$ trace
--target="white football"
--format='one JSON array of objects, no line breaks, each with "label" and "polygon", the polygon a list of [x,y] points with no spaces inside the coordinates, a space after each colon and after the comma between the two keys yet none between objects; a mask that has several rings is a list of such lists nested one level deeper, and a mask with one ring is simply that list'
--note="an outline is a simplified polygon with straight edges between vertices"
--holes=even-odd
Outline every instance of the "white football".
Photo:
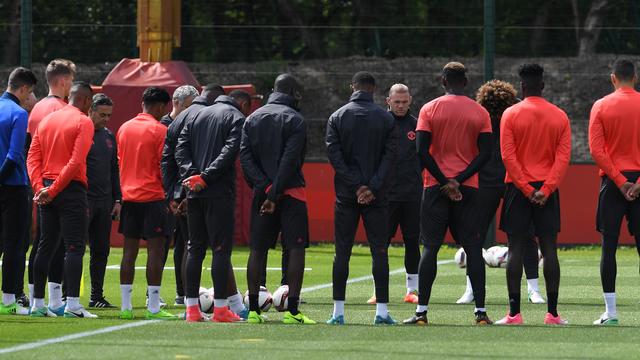
[{"label": "white football", "polygon": [[287,310],[288,306],[288,293],[289,289],[288,285],[281,285],[273,294],[273,305],[277,311],[282,312]]},{"label": "white football", "polygon": [[[273,298],[272,294],[268,291],[266,287],[262,286],[261,285],[259,293],[259,301],[258,299],[260,310],[263,312],[267,312],[271,307],[273,302]],[[247,308],[249,308],[249,304],[248,289],[244,295],[244,303]]]},{"label": "white football", "polygon": [[214,299],[213,294],[213,292],[209,292],[209,289],[203,288],[205,287],[200,287],[199,292],[199,303],[201,311],[205,313],[212,313],[214,304],[213,299]]},{"label": "white football", "polygon": [[496,267],[505,268],[507,264],[508,260],[508,247],[500,246],[494,251],[493,257],[494,255],[494,260],[496,264]]},{"label": "white football", "polygon": [[467,257],[465,252],[463,248],[459,248],[455,254],[454,259],[455,262],[457,266],[461,268],[465,268],[467,264]]},{"label": "white football", "polygon": [[483,248],[483,257],[484,261],[487,266],[491,266],[493,256],[493,252]]}]

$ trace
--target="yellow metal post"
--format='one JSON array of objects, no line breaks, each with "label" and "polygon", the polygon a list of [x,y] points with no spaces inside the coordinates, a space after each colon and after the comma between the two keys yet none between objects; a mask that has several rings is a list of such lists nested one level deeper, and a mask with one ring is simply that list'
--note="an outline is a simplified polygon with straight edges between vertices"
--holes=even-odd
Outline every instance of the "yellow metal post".
[{"label": "yellow metal post", "polygon": [[174,47],[180,47],[181,5],[181,0],[138,0],[137,7],[137,44],[139,48],[141,61],[148,62],[161,62],[171,60],[172,51]]}]

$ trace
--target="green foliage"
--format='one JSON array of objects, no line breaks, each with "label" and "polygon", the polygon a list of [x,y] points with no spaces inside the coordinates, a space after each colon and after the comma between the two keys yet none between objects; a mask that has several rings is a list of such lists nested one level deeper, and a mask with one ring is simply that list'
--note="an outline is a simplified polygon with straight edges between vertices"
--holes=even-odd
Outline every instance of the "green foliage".
[{"label": "green foliage", "polygon": [[[292,60],[345,57],[357,55],[389,57],[480,56],[482,51],[483,0],[435,0],[423,1],[401,0],[264,0],[260,1],[238,0],[183,0],[182,5],[182,47],[175,49],[174,58],[192,62],[251,62],[269,60]],[[59,1],[33,0],[33,62],[45,62],[54,57],[68,57],[80,62],[117,61],[123,57],[137,57],[136,38],[136,2],[132,0],[98,1]],[[577,52],[586,17],[594,0],[535,0],[524,2],[496,0],[496,51],[499,56],[575,56]],[[635,54],[640,52],[640,6],[637,1],[615,2],[610,0],[602,18],[602,29],[596,48],[598,52]],[[0,26],[15,38],[16,7],[20,0],[9,0],[0,4]],[[1,44],[5,60],[17,56],[17,47],[10,43]]]}]

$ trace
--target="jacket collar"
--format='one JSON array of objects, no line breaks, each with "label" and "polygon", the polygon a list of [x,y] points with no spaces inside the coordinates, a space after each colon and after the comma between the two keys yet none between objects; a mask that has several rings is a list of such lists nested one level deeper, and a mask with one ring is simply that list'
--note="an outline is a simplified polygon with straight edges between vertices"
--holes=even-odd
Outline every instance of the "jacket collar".
[{"label": "jacket collar", "polygon": [[205,105],[205,106],[209,105],[207,102],[206,97],[204,97],[199,95],[195,97],[192,103],[193,104],[198,104]]},{"label": "jacket collar", "polygon": [[280,104],[288,106],[295,109],[296,108],[295,104],[296,102],[292,95],[278,92],[272,92],[274,93],[270,94],[267,103],[270,104]]},{"label": "jacket collar", "polygon": [[16,96],[12,94],[7,91],[8,92],[4,92],[4,94],[0,97],[7,99],[8,99],[14,102],[18,105],[20,105],[20,101],[19,100]]},{"label": "jacket collar", "polygon": [[350,102],[354,101],[373,102],[373,94],[371,93],[360,90],[358,90],[353,93],[350,98]]},{"label": "jacket collar", "polygon": [[397,120],[402,120],[413,117],[412,116],[410,109],[404,116],[399,116],[395,115],[392,111],[389,110],[388,112]]},{"label": "jacket collar", "polygon": [[221,96],[217,97],[214,103],[214,104],[221,103],[227,104],[232,106],[239,110],[240,110],[240,108],[238,104],[233,98],[226,95],[219,95]]}]

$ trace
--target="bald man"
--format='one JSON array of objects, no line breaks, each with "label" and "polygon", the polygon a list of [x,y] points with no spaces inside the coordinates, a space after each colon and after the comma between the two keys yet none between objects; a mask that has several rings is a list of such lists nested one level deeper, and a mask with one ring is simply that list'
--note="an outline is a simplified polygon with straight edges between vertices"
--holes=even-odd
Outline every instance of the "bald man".
[{"label": "bald man", "polygon": [[41,236],[34,262],[34,301],[31,312],[32,317],[53,317],[57,316],[44,305],[44,295],[50,261],[57,248],[58,242],[61,236],[65,247],[64,272],[67,294],[67,302],[63,316],[73,318],[96,318],[79,304],[80,284],[88,218],[86,159],[91,146],[94,132],[94,124],[86,114],[92,105],[92,89],[87,83],[79,82],[72,85],[68,105],[44,118],[36,131],[28,154],[27,165],[29,176],[35,196],[34,200],[38,205],[40,214]]}]

